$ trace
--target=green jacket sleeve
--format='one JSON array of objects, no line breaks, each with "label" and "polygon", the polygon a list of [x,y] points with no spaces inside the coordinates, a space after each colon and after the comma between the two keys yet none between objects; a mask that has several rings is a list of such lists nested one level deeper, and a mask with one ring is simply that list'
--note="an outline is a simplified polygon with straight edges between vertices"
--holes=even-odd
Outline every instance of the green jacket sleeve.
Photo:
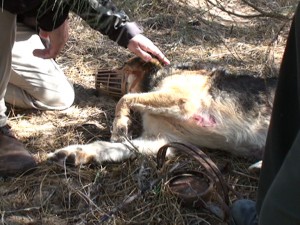
[{"label": "green jacket sleeve", "polygon": [[66,1],[62,0],[58,1],[59,0],[41,0],[41,4],[37,10],[37,18],[38,26],[44,30],[47,31],[51,31],[55,29],[61,25],[68,17],[69,10],[69,6]]},{"label": "green jacket sleeve", "polygon": [[62,24],[67,17],[69,10],[74,12],[89,24],[90,27],[100,32],[104,35],[106,35],[112,40],[118,43],[120,46],[127,47],[129,40],[136,35],[142,32],[142,31],[136,23],[130,22],[128,17],[123,11],[119,11],[113,4],[110,0],[63,0],[59,1],[55,0],[46,0],[42,5],[39,10],[38,18],[39,24],[41,28],[47,31],[52,30]]}]

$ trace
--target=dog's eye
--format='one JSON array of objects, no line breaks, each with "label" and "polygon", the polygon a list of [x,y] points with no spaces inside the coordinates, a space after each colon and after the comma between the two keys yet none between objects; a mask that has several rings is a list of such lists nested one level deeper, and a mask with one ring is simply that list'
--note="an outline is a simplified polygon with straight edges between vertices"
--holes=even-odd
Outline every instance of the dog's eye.
[{"label": "dog's eye", "polygon": [[127,69],[126,72],[126,74],[130,75],[134,72],[131,70]]}]

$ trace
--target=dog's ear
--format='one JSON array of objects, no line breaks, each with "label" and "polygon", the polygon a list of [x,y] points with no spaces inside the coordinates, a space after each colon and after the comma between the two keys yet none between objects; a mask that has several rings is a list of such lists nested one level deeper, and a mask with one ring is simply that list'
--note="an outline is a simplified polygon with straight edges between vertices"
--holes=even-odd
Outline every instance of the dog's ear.
[{"label": "dog's ear", "polygon": [[143,67],[144,61],[140,60],[142,59],[138,57],[135,57],[131,58],[127,61],[124,64],[121,70],[122,70],[125,75],[130,76],[128,75],[141,76],[143,73]]},{"label": "dog's ear", "polygon": [[159,60],[155,57],[151,57],[153,58],[148,62],[150,63],[156,67],[160,68],[164,67],[163,66]]},{"label": "dog's ear", "polygon": [[137,76],[145,76],[143,75],[148,74],[155,69],[161,69],[162,67],[162,65],[158,59],[153,57],[150,61],[146,62],[139,57],[134,57],[125,62],[122,68],[122,69],[125,74],[133,74]]}]

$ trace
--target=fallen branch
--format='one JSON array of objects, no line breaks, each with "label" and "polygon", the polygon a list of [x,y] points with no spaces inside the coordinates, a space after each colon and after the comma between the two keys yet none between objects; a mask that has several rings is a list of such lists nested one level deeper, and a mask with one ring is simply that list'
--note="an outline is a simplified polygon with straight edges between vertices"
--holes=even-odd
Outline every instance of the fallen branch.
[{"label": "fallen branch", "polygon": [[217,2],[215,3],[210,0],[206,0],[207,2],[215,7],[216,7],[222,11],[228,13],[229,15],[233,15],[239,17],[248,19],[260,17],[266,17],[278,19],[283,20],[291,20],[291,18],[285,15],[283,15],[279,13],[270,12],[266,12],[250,2],[246,0],[242,0],[243,3],[247,5],[259,13],[255,14],[253,14],[249,15],[237,13],[231,10],[226,9],[219,1],[215,0]]}]

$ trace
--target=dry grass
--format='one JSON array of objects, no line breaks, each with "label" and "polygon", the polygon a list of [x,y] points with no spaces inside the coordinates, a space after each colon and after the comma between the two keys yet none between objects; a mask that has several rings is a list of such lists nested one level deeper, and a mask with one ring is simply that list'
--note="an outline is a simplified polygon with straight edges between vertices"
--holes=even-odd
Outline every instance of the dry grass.
[{"label": "dry grass", "polygon": [[[84,166],[79,168],[61,167],[45,162],[45,155],[53,150],[70,144],[85,143],[97,140],[108,140],[116,100],[106,96],[97,96],[94,86],[94,75],[98,69],[118,67],[132,55],[127,51],[91,29],[78,18],[72,16],[72,30],[70,39],[62,54],[57,60],[75,86],[76,98],[74,105],[68,110],[49,112],[10,109],[10,124],[39,162],[39,168],[31,174],[1,181],[0,190],[1,199],[0,204],[1,224],[100,224],[102,218],[106,224],[224,224],[212,215],[200,209],[182,208],[162,183],[141,196],[137,194],[144,183],[154,181],[157,176],[154,158],[141,156],[135,160],[117,164],[107,164],[95,167]],[[146,35],[165,52],[167,56],[173,63],[182,62],[206,63],[218,67],[223,67],[230,71],[261,76],[276,76],[284,48],[290,21],[267,17],[240,18],[221,11],[204,0],[180,0],[176,1],[160,0],[129,0],[114,2],[129,14],[131,18],[143,25]],[[224,176],[227,182],[245,197],[254,199],[256,195],[258,176],[247,171],[250,161],[220,152],[208,152],[209,156],[220,168],[224,168]],[[296,0],[284,1],[260,0],[260,7],[268,12],[272,11],[290,17],[295,9]],[[257,13],[238,0],[220,1],[229,10],[247,15]],[[145,176],[139,176],[142,167]],[[236,198],[232,194],[231,201]],[[181,160],[176,158],[173,163]]]}]

